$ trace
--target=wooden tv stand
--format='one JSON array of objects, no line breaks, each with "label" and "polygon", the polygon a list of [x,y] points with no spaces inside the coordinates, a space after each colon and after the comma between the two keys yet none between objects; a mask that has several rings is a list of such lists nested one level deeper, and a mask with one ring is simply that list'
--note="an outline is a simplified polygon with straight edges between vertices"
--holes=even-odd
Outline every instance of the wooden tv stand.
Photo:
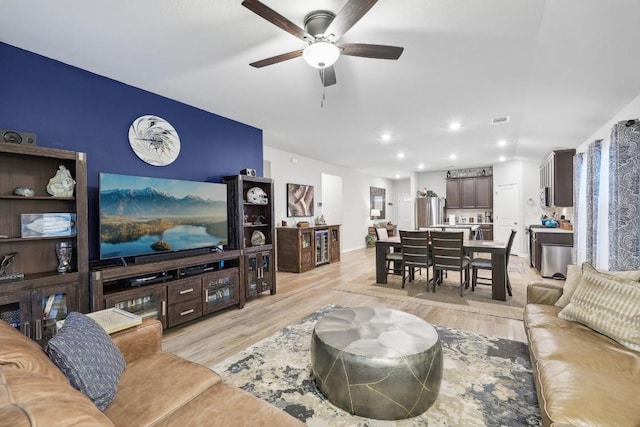
[{"label": "wooden tv stand", "polygon": [[95,311],[115,307],[146,317],[157,317],[162,323],[164,328],[169,328],[234,305],[243,308],[245,301],[245,293],[241,283],[243,284],[242,253],[239,249],[224,252],[182,257],[139,264],[98,267],[92,269],[90,274],[91,296],[91,311]]}]

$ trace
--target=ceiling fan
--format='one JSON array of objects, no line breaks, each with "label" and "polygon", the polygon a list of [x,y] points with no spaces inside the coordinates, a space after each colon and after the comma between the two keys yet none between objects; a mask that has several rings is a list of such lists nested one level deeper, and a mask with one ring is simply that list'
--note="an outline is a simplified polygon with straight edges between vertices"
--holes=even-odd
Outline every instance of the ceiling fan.
[{"label": "ceiling fan", "polygon": [[351,56],[397,60],[403,52],[403,47],[369,44],[337,43],[339,39],[371,9],[378,0],[349,0],[337,14],[326,10],[318,10],[308,13],[304,20],[304,30],[258,0],[243,0],[242,5],[258,15],[308,44],[305,48],[289,52],[251,63],[250,65],[257,68],[275,64],[302,56],[308,64],[320,70],[320,76],[323,86],[328,86],[336,84],[335,70],[333,65],[341,54]]}]

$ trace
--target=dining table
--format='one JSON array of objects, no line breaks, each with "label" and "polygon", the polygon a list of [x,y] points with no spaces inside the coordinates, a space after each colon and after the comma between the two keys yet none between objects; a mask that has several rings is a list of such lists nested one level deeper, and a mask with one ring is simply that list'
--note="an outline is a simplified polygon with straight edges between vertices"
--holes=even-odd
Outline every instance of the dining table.
[{"label": "dining table", "polygon": [[[487,253],[491,255],[492,277],[492,300],[506,301],[507,291],[507,243],[494,240],[468,240],[463,243],[465,253]],[[401,244],[399,235],[383,239],[376,240],[376,282],[380,284],[387,284],[386,267],[386,255],[393,247],[395,251],[401,251]],[[397,270],[401,270],[400,265]]]}]

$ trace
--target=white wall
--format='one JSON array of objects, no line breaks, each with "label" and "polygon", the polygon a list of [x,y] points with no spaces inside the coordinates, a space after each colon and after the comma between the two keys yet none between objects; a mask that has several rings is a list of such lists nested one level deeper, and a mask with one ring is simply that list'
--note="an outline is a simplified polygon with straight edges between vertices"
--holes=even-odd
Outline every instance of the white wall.
[{"label": "white wall", "polygon": [[423,191],[424,190],[430,190],[435,192],[438,197],[446,197],[446,171],[439,171],[435,172],[419,172],[415,174],[416,184],[417,190]]},{"label": "white wall", "polygon": [[619,121],[631,119],[640,119],[640,95],[638,95],[632,102],[625,107],[605,124],[586,140],[577,148],[577,152],[586,152],[589,144],[594,141],[600,139],[609,140],[612,127]]},{"label": "white wall", "polygon": [[387,179],[366,175],[353,170],[273,148],[264,145],[263,152],[264,161],[270,165],[270,177],[274,179],[275,214],[278,226],[283,219],[291,224],[300,220],[308,220],[313,221],[314,218],[287,218],[286,191],[286,184],[290,183],[310,185],[314,186],[315,203],[314,216],[316,217],[323,213],[317,202],[321,202],[323,174],[329,174],[342,178],[343,187],[342,192],[343,219],[341,230],[341,250],[345,252],[365,247],[365,237],[372,222],[369,215],[370,209],[370,187],[386,188],[386,203],[392,202],[392,206],[386,205],[387,213],[385,220],[393,221],[395,217],[395,208],[396,195],[393,189],[393,182]]}]

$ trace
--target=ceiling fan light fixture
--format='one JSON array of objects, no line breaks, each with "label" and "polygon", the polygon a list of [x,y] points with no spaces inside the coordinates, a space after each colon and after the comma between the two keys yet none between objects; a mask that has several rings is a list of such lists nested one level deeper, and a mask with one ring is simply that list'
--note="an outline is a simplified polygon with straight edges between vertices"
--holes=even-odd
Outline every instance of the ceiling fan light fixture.
[{"label": "ceiling fan light fixture", "polygon": [[312,67],[320,69],[332,66],[337,60],[340,54],[340,51],[338,47],[332,43],[321,40],[313,43],[306,47],[303,52],[303,58]]}]

